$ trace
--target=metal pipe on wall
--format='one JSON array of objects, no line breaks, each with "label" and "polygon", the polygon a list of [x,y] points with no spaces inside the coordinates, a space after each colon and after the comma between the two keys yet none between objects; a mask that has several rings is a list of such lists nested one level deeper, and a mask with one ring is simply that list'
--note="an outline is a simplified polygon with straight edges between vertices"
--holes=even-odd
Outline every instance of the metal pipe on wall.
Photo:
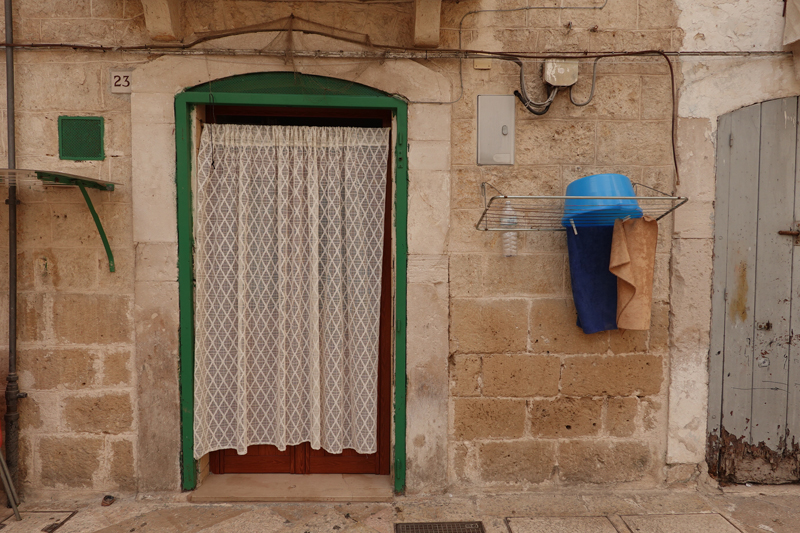
[{"label": "metal pipe on wall", "polygon": [[[5,447],[5,457],[14,485],[18,487],[19,443],[19,424],[18,399],[23,396],[19,393],[18,378],[16,371],[16,341],[17,333],[16,318],[17,296],[17,235],[16,226],[17,190],[16,185],[9,184],[8,208],[9,212],[9,323],[8,355],[9,369],[5,394],[6,404],[4,441]],[[8,169],[16,169],[15,148],[14,49],[8,45],[5,49],[6,67],[8,147]],[[5,0],[5,43],[13,43],[12,0]]]}]

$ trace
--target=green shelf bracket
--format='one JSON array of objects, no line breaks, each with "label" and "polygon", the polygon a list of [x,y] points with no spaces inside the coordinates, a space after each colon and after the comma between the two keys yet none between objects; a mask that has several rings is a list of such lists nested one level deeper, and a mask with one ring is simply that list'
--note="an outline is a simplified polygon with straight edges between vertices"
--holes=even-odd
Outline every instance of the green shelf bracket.
[{"label": "green shelf bracket", "polygon": [[35,171],[38,180],[55,185],[70,186],[76,186],[106,191],[115,191],[115,184],[110,182],[106,182],[59,172],[39,171]]},{"label": "green shelf bracket", "polygon": [[86,186],[82,183],[77,184],[81,192],[93,218],[103,243],[107,255],[110,272],[115,272],[115,265],[112,251],[98,215],[86,190]]},{"label": "green shelf bracket", "polygon": [[115,266],[113,254],[109,243],[101,222],[86,189],[89,188],[105,191],[114,191],[115,187],[114,183],[102,181],[64,173],[43,171],[35,171],[37,179],[46,183],[58,186],[77,186],[80,190],[87,205],[97,228],[104,246],[108,260],[110,272],[115,272]]},{"label": "green shelf bracket", "polygon": [[58,187],[75,187],[79,188],[88,207],[102,240],[108,259],[110,272],[115,272],[115,265],[112,251],[98,215],[86,190],[88,188],[110,192],[115,190],[114,182],[108,182],[61,172],[38,170],[14,169],[0,169],[0,184],[12,186],[22,185],[33,182],[42,182],[46,185]]}]

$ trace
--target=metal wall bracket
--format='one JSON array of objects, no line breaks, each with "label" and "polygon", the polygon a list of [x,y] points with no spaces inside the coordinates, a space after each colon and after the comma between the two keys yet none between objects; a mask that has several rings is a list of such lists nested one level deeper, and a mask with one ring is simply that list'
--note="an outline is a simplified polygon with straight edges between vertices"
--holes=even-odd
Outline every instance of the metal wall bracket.
[{"label": "metal wall bracket", "polygon": [[778,231],[778,235],[789,236],[794,237],[793,242],[794,246],[800,246],[800,222],[793,222],[791,226],[792,230],[782,230]]},{"label": "metal wall bracket", "polygon": [[0,185],[19,185],[37,183],[57,187],[75,187],[79,188],[88,207],[99,233],[107,255],[110,272],[115,272],[114,258],[108,240],[97,213],[86,190],[88,188],[111,192],[115,190],[115,183],[60,172],[18,169],[0,169]]},{"label": "metal wall bracket", "polygon": [[89,209],[98,230],[106,252],[109,265],[110,272],[115,272],[115,267],[114,258],[107,238],[98,215],[94,207],[84,185],[82,184],[77,184]]},{"label": "metal wall bracket", "polygon": [[107,255],[110,272],[115,272],[115,264],[113,254],[108,240],[99,217],[87,192],[86,189],[90,188],[107,191],[113,191],[115,187],[114,183],[100,181],[62,173],[41,171],[36,171],[37,179],[48,184],[66,186],[77,186],[80,190],[97,228]]},{"label": "metal wall bracket", "polygon": [[63,173],[42,171],[35,171],[37,179],[49,185],[60,186],[77,186],[80,190],[97,228],[107,255],[110,272],[115,272],[115,266],[113,254],[108,240],[98,215],[86,190],[88,188],[107,191],[113,191],[115,187],[115,183],[105,182]]}]

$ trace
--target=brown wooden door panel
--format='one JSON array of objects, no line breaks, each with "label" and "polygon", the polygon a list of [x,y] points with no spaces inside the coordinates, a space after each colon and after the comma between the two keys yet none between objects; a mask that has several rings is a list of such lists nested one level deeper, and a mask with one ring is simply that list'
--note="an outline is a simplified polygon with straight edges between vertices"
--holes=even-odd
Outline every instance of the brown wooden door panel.
[{"label": "brown wooden door panel", "polygon": [[309,455],[309,473],[378,473],[378,453],[368,454],[360,454],[351,449],[344,449],[341,454],[333,454],[321,449],[317,450],[311,449]]},{"label": "brown wooden door panel", "polygon": [[[283,473],[292,473],[293,450],[289,447],[282,453],[277,447],[269,445],[255,445],[248,447],[247,455],[240,455],[233,449],[224,450],[212,453],[211,469],[212,473],[245,473],[260,472]],[[217,457],[213,458],[216,453]]]},{"label": "brown wooden door panel", "polygon": [[221,473],[251,473],[258,472],[281,473],[293,473],[292,470],[291,456],[257,456],[245,455],[232,459],[228,456],[223,462],[223,468]]}]

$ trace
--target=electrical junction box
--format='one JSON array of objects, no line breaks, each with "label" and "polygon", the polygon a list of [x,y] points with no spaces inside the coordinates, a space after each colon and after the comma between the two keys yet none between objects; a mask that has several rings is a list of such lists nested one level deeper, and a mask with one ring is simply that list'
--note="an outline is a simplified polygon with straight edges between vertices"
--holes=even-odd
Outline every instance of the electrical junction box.
[{"label": "electrical junction box", "polygon": [[574,85],[578,79],[578,69],[579,63],[578,59],[546,59],[544,65],[544,69],[543,77],[545,82],[554,87],[568,87]]},{"label": "electrical junction box", "polygon": [[477,165],[514,165],[515,134],[515,95],[478,95],[477,130]]}]

